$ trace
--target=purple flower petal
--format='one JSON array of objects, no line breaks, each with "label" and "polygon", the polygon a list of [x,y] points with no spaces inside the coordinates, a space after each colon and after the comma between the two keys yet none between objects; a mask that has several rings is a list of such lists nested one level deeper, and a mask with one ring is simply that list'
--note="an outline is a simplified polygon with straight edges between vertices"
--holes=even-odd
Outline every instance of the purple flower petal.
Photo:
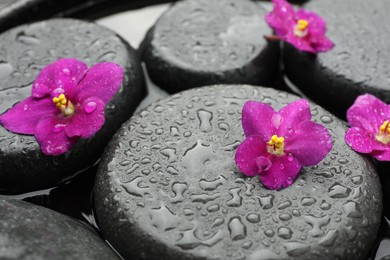
[{"label": "purple flower petal", "polygon": [[78,138],[71,138],[66,135],[64,130],[66,126],[66,122],[63,118],[59,117],[48,116],[40,120],[36,127],[35,133],[35,137],[40,146],[43,153],[47,155],[52,155],[56,156],[66,152],[71,149],[76,142]]},{"label": "purple flower petal", "polygon": [[268,141],[274,133],[276,128],[279,127],[280,119],[275,111],[272,107],[267,104],[253,101],[249,101],[245,103],[242,112],[242,125],[244,132],[246,136],[257,135],[261,137],[263,141]]},{"label": "purple flower petal", "polygon": [[39,98],[49,95],[51,95],[54,90],[58,89],[62,89],[70,99],[74,96],[74,92],[75,88],[80,81],[84,77],[87,70],[87,66],[82,62],[78,60],[69,58],[58,60],[42,69],[38,76],[34,82],[32,88],[32,96]]},{"label": "purple flower petal", "polygon": [[300,123],[311,120],[311,113],[309,103],[306,99],[301,99],[287,105],[280,110],[279,113],[281,115],[282,121],[279,128],[278,132],[277,132],[279,136],[283,136],[286,138],[295,131],[293,131]]},{"label": "purple flower petal", "polygon": [[354,150],[361,153],[370,153],[374,151],[382,151],[386,150],[386,146],[380,142],[375,139],[375,135],[372,134],[368,132],[363,129],[355,127],[351,127],[353,128],[348,129],[345,135],[345,140],[348,145]]},{"label": "purple flower petal", "polygon": [[320,16],[313,12],[306,10],[302,9],[298,9],[295,16],[296,20],[300,20],[300,19],[308,21],[309,24],[308,27],[310,35],[311,36],[319,37],[323,37],[325,35],[326,31],[326,23],[324,19]]},{"label": "purple flower petal", "polygon": [[269,170],[261,173],[260,178],[261,182],[269,189],[276,190],[281,188],[285,188],[291,185],[296,178],[300,171],[301,166],[298,160],[291,156],[275,156],[273,159],[273,163]]},{"label": "purple flower petal", "polygon": [[370,155],[380,161],[390,161],[390,150],[387,146],[386,148],[388,148],[382,151],[373,151]]},{"label": "purple flower petal", "polygon": [[369,133],[376,134],[381,126],[385,120],[390,120],[390,107],[385,103],[376,97],[370,94],[366,94],[358,97],[355,101],[353,105],[348,109],[347,114],[347,119],[351,127],[355,127],[363,129]]},{"label": "purple flower petal", "polygon": [[308,41],[304,38],[300,38],[295,35],[291,30],[286,36],[284,40],[292,45],[297,49],[303,51],[312,53],[316,53],[315,49],[312,47],[311,42]]},{"label": "purple flower petal", "polygon": [[90,97],[83,101],[82,105],[75,111],[75,114],[70,117],[65,130],[67,137],[78,137],[87,138],[91,136],[101,129],[105,121],[104,110],[105,106],[104,102],[100,99],[96,97]]},{"label": "purple flower petal", "polygon": [[284,0],[273,0],[274,7],[272,12],[266,14],[265,19],[269,26],[274,30],[277,35],[283,39],[287,34],[291,27],[295,23],[294,18],[295,14],[292,6]]},{"label": "purple flower petal", "polygon": [[238,147],[236,151],[235,157],[235,161],[241,172],[248,176],[255,176],[259,173],[258,163],[263,166],[265,161],[262,159],[257,160],[260,157],[269,156],[267,151],[266,144],[259,135],[254,135],[245,139]]},{"label": "purple flower petal", "polygon": [[122,67],[114,63],[104,62],[95,65],[89,69],[85,77],[79,85],[78,88],[79,92],[76,98],[80,103],[84,100],[92,96],[100,98],[105,104],[116,94],[118,90],[121,85],[123,78],[123,71]]},{"label": "purple flower petal", "polygon": [[28,97],[28,98],[17,104],[13,107],[0,116],[0,124],[4,126],[6,129],[15,133],[24,134],[34,134],[36,126],[40,119],[44,116],[49,115],[53,115],[59,112],[55,105],[53,104],[52,100],[47,98],[39,99],[32,97]]},{"label": "purple flower petal", "polygon": [[[326,23],[320,16],[312,12],[301,9],[295,12],[292,6],[284,0],[274,0],[274,10],[266,15],[266,21],[269,25],[282,40],[289,43],[300,50],[312,53],[324,52],[333,48],[334,44],[325,36],[326,30]],[[297,22],[300,20],[304,20],[308,22],[307,28],[297,35],[296,28]]]},{"label": "purple flower petal", "polygon": [[333,145],[331,137],[328,130],[323,126],[319,124],[315,123],[311,121],[306,121],[302,123],[295,126],[294,133],[285,138],[285,154],[291,154],[299,161],[302,166],[309,166],[318,164],[329,152],[332,148]]}]

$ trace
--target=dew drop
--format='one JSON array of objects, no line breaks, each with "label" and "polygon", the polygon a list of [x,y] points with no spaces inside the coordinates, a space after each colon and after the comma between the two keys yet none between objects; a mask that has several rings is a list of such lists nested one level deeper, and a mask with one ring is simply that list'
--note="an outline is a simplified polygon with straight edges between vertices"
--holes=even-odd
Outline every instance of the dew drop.
[{"label": "dew drop", "polygon": [[84,111],[89,114],[93,112],[93,110],[94,112],[97,106],[96,102],[91,101],[89,102],[85,105],[84,106]]}]

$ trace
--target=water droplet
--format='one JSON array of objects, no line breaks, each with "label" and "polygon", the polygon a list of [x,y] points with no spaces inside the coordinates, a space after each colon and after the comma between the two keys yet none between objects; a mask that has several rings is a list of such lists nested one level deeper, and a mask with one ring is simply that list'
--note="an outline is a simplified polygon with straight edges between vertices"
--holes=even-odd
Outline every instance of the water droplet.
[{"label": "water droplet", "polygon": [[314,198],[306,197],[304,198],[303,198],[301,202],[303,206],[310,206],[316,203],[316,200]]},{"label": "water droplet", "polygon": [[248,214],[246,218],[249,221],[247,222],[254,223],[258,223],[260,220],[260,216],[259,214],[251,213],[252,214]]},{"label": "water droplet", "polygon": [[351,178],[352,182],[356,185],[360,185],[363,181],[363,176],[356,176]]},{"label": "water droplet", "polygon": [[196,112],[200,121],[200,123],[199,127],[202,132],[210,132],[212,129],[211,121],[212,119],[212,113],[208,111],[204,110],[200,110]]},{"label": "water droplet", "polygon": [[62,71],[64,75],[69,76],[70,74],[70,70],[68,68],[64,68]]},{"label": "water droplet", "polygon": [[290,239],[292,236],[293,232],[289,228],[285,227],[280,227],[278,230],[278,236],[284,239]]},{"label": "water droplet", "polygon": [[282,214],[280,214],[279,217],[280,220],[285,221],[291,220],[292,216],[290,214],[286,213]]},{"label": "water droplet", "polygon": [[331,207],[332,206],[328,203],[324,201],[323,200],[320,206],[321,209],[324,210],[329,210]]},{"label": "water droplet", "polygon": [[321,121],[324,123],[332,123],[333,121],[333,120],[330,116],[324,115],[320,117]]},{"label": "water droplet", "polygon": [[259,201],[260,205],[263,209],[269,209],[273,207],[273,202],[274,196],[270,194],[269,195],[256,197]]},{"label": "water droplet", "polygon": [[218,211],[220,207],[219,206],[218,204],[214,204],[216,205],[212,205],[208,207],[207,206],[207,211],[211,213],[214,212]]},{"label": "water droplet", "polygon": [[217,218],[213,221],[212,226],[212,227],[216,227],[222,225],[224,223],[224,219],[222,218]]},{"label": "water droplet", "polygon": [[191,198],[192,202],[200,202],[204,204],[208,202],[213,201],[221,196],[221,194],[217,192],[218,193],[210,194],[205,193],[203,194],[191,194],[190,196],[190,200]]},{"label": "water droplet", "polygon": [[289,256],[294,257],[300,256],[304,254],[309,251],[311,247],[310,245],[299,242],[287,242],[289,243],[285,243],[284,246],[286,250],[286,252]]},{"label": "water droplet", "polygon": [[240,240],[245,238],[246,236],[246,228],[242,223],[239,217],[235,217],[231,219],[228,225],[228,227],[230,234],[230,238],[233,240]]},{"label": "water droplet", "polygon": [[178,203],[184,201],[184,193],[188,188],[187,184],[185,183],[181,183],[177,182],[172,185],[172,190],[175,195],[174,197],[171,197],[171,202],[174,203]]},{"label": "water droplet", "polygon": [[16,41],[18,41],[20,43],[27,45],[36,45],[40,44],[40,42],[38,38],[35,37],[37,36],[32,35],[28,35],[23,31],[21,32],[19,32],[16,37]]},{"label": "water droplet", "polygon": [[278,206],[277,208],[281,210],[285,209],[291,206],[292,205],[291,201],[283,201],[285,202],[281,202]]},{"label": "water droplet", "polygon": [[237,207],[241,206],[242,202],[242,198],[239,194],[239,193],[241,190],[241,188],[233,188],[228,191],[231,196],[232,196],[231,199],[226,202],[226,205],[230,207]]},{"label": "water droplet", "polygon": [[351,201],[349,201],[343,205],[343,210],[346,214],[348,217],[353,218],[361,218],[363,216],[360,210],[360,209],[359,205],[355,202]]},{"label": "water droplet", "polygon": [[10,64],[5,62],[1,62],[0,60],[0,79],[3,78],[4,78],[10,75],[14,70],[13,66]]},{"label": "water droplet", "polygon": [[63,130],[64,130],[64,129],[66,126],[66,124],[56,124],[53,129],[52,131],[55,133],[57,133]]},{"label": "water droplet", "polygon": [[165,148],[160,151],[160,153],[166,157],[167,157],[169,163],[176,162],[177,160],[176,149],[172,148]]},{"label": "water droplet", "polygon": [[84,106],[84,111],[89,114],[93,112],[93,110],[94,112],[97,106],[97,103],[92,101],[90,102],[89,102],[85,105]]},{"label": "water droplet", "polygon": [[178,128],[173,126],[174,127],[170,127],[170,135],[173,137],[177,137],[181,135],[179,130]]},{"label": "water droplet", "polygon": [[209,181],[210,180],[201,179],[199,183],[200,188],[204,189],[202,190],[210,191],[215,190],[218,186],[222,185],[227,182],[225,177],[221,176],[220,175],[217,179]]},{"label": "water droplet", "polygon": [[149,194],[150,191],[149,188],[144,181],[143,177],[139,176],[138,176],[129,182],[125,183],[122,184],[122,186],[129,194],[137,197],[141,197],[147,194]]},{"label": "water droplet", "polygon": [[136,162],[133,166],[125,171],[126,174],[131,174],[132,173],[140,167],[141,166],[137,163]]},{"label": "water droplet", "polygon": [[275,234],[273,230],[269,229],[268,229],[264,231],[264,234],[269,237],[273,237]]},{"label": "water droplet", "polygon": [[198,140],[198,142],[186,151],[182,159],[182,164],[187,171],[190,175],[199,177],[200,176],[206,172],[206,165],[205,167],[206,162],[211,160],[214,156],[212,148],[208,146],[204,146],[200,140]]},{"label": "water droplet", "polygon": [[230,130],[230,126],[226,123],[219,123],[218,125],[219,129],[220,129],[224,131],[229,131]]},{"label": "water droplet", "polygon": [[336,183],[330,188],[329,189],[329,196],[332,198],[344,198],[348,197],[351,191],[351,189],[343,186],[341,184],[337,183]]},{"label": "water droplet", "polygon": [[191,216],[195,214],[195,211],[192,209],[187,208],[183,209],[183,214],[186,216]]},{"label": "water droplet", "polygon": [[326,225],[329,223],[330,219],[330,217],[328,216],[318,217],[307,215],[309,216],[303,216],[305,222],[312,226],[312,229],[307,233],[313,237],[317,237],[322,236],[324,232],[321,229],[321,227]]},{"label": "water droplet", "polygon": [[178,226],[181,221],[181,218],[177,216],[166,207],[164,206],[158,208],[154,208],[149,211],[150,219],[150,224],[155,227],[159,230],[163,231],[167,231],[173,229],[174,229]]},{"label": "water droplet", "polygon": [[319,244],[322,246],[328,247],[332,246],[337,238],[338,235],[338,231],[336,230],[329,230],[325,236],[319,241]]}]

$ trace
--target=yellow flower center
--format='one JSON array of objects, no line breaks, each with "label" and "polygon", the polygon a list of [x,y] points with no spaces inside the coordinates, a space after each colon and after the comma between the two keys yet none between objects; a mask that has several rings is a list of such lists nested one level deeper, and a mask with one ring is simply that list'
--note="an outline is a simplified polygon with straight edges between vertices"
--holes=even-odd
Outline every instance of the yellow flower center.
[{"label": "yellow flower center", "polygon": [[306,36],[308,32],[309,21],[303,19],[299,19],[296,24],[294,28],[294,33],[297,37],[302,38]]},{"label": "yellow flower center", "polygon": [[379,133],[376,136],[376,140],[384,144],[388,144],[390,141],[390,128],[389,121],[387,120],[385,120],[382,125],[381,125],[379,129]]},{"label": "yellow flower center", "polygon": [[57,106],[65,116],[69,116],[74,114],[74,105],[68,100],[64,94],[60,94],[58,97],[54,97],[53,99],[53,103]]},{"label": "yellow flower center", "polygon": [[270,153],[279,156],[284,154],[284,138],[282,137],[278,137],[277,135],[273,135],[268,143],[267,150]]}]

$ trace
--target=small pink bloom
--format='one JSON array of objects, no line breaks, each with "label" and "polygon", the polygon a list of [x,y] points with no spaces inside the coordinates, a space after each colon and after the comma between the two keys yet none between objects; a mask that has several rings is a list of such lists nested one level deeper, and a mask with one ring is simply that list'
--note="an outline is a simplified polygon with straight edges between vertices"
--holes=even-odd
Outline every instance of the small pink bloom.
[{"label": "small pink bloom", "polygon": [[10,131],[21,134],[35,135],[37,141],[41,147],[43,153],[47,155],[59,155],[71,149],[79,138],[88,138],[97,132],[103,125],[105,120],[104,113],[105,106],[118,90],[123,78],[123,69],[117,64],[106,62],[97,64],[89,69],[84,63],[75,59],[68,58],[58,60],[44,68],[33,83],[31,96],[17,104],[0,116],[0,124]]},{"label": "small pink bloom", "polygon": [[323,126],[311,121],[311,111],[307,100],[302,99],[289,104],[277,112],[270,106],[264,103],[249,101],[244,105],[242,112],[242,124],[244,132],[247,138],[241,143],[237,149],[235,156],[235,161],[241,172],[248,176],[252,176],[259,175],[263,184],[270,189],[276,189],[287,187],[293,183],[301,169],[302,166],[310,166],[318,164],[329,152],[333,146],[331,137],[327,129]]},{"label": "small pink bloom", "polygon": [[346,143],[354,150],[361,153],[366,153],[381,161],[390,161],[390,124],[389,126],[390,118],[390,106],[386,104],[376,97],[369,94],[365,94],[358,97],[352,106],[347,110],[347,119],[351,127],[346,133],[345,138]]},{"label": "small pink bloom", "polygon": [[274,6],[273,12],[267,13],[265,19],[268,24],[275,32],[279,38],[291,44],[299,50],[314,53],[325,52],[333,48],[334,44],[325,36],[326,32],[326,24],[323,18],[312,12],[301,9],[295,12],[293,8],[289,3],[284,0],[273,0]]}]

